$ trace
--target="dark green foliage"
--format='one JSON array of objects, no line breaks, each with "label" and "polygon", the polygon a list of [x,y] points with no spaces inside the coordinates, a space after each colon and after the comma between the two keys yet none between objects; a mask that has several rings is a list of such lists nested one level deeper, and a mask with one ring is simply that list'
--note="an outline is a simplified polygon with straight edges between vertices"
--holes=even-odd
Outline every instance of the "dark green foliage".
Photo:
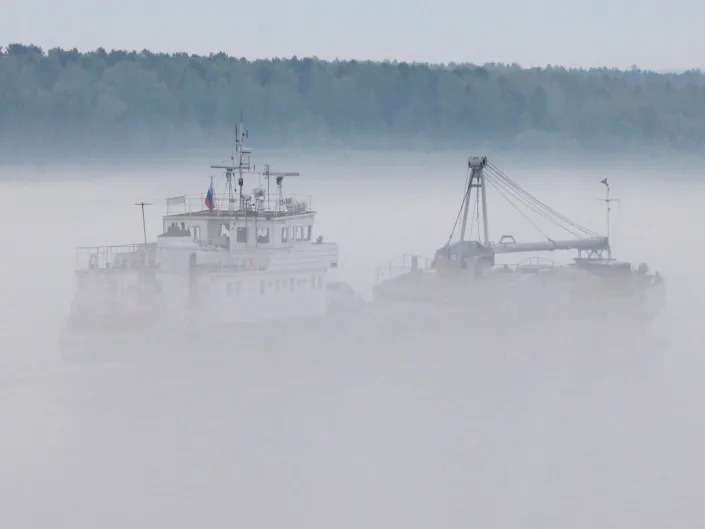
[{"label": "dark green foliage", "polygon": [[622,71],[608,69],[570,70],[558,67],[524,69],[515,65],[432,65],[389,62],[327,61],[299,58],[249,61],[220,53],[207,56],[99,50],[87,53],[57,49],[44,52],[35,46],[11,44],[0,51],[0,137],[6,152],[36,151],[47,145],[72,150],[108,146],[149,150],[203,145],[211,139],[231,133],[241,114],[258,138],[272,144],[318,143],[360,146],[383,145],[412,146],[435,144],[465,146],[474,141],[504,146],[548,148],[557,146],[613,150],[628,147],[652,147],[660,149],[700,150],[705,140],[705,75],[698,70],[679,74],[660,74],[638,70]]}]

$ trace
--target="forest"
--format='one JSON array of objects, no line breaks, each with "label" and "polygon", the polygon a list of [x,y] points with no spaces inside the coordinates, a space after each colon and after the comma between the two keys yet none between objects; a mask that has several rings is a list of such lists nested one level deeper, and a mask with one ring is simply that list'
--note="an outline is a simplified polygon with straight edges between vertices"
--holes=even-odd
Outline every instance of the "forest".
[{"label": "forest", "polygon": [[474,142],[503,148],[560,149],[613,152],[623,149],[653,149],[660,152],[698,152],[705,144],[705,74],[699,70],[679,73],[658,73],[632,68],[626,71],[602,68],[572,69],[555,66],[532,68],[501,64],[431,64],[300,58],[249,60],[220,53],[203,56],[98,49],[90,52],[59,49],[43,50],[33,45],[13,44],[0,48],[0,152],[4,156],[50,152],[105,152],[116,150],[159,152],[202,146],[232,133],[241,115],[260,143],[270,146],[318,145],[371,148],[380,147],[466,146]]}]

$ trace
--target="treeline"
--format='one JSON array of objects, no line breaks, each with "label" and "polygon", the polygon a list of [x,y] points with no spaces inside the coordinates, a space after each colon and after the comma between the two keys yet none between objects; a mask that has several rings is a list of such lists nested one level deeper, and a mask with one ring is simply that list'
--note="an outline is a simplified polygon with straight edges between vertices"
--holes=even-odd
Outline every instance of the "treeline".
[{"label": "treeline", "polygon": [[505,147],[604,149],[647,147],[668,150],[699,151],[705,144],[705,74],[699,71],[673,74],[605,69],[524,68],[514,65],[436,65],[393,62],[329,61],[295,58],[251,61],[219,53],[206,56],[99,50],[87,53],[60,49],[44,51],[36,46],[13,44],[0,49],[0,138],[5,154],[55,148],[72,152],[81,149],[175,149],[189,145],[200,146],[231,133],[241,114],[259,142],[272,145],[315,144],[409,146],[432,145],[466,146],[473,141]]}]

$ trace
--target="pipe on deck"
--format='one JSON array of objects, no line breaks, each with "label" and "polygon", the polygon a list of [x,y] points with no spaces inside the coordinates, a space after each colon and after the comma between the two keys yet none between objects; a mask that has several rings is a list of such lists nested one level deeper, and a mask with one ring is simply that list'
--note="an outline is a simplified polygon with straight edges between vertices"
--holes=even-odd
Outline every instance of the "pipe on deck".
[{"label": "pipe on deck", "polygon": [[492,246],[492,251],[497,254],[542,251],[569,250],[573,249],[578,250],[593,251],[609,249],[609,240],[605,237],[598,238],[594,238],[571,240],[545,241],[535,242],[515,243],[499,243]]}]

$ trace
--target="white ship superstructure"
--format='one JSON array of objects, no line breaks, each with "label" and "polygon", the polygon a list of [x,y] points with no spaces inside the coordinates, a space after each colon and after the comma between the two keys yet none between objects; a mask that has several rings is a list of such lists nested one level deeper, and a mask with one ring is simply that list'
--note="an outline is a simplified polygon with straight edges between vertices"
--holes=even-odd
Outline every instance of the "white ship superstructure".
[{"label": "white ship superstructure", "polygon": [[[194,198],[184,196],[167,199],[167,211],[163,218],[163,230],[154,242],[145,242],[122,246],[83,247],[77,249],[77,290],[72,306],[70,322],[73,326],[93,328],[118,328],[162,323],[197,328],[218,324],[324,316],[327,302],[326,290],[330,269],[337,267],[338,249],[335,243],[324,242],[314,231],[315,214],[310,199],[283,194],[284,180],[299,173],[274,173],[265,165],[263,171],[256,173],[250,162],[251,151],[243,145],[248,134],[241,126],[236,141],[236,148],[230,164],[210,167],[224,172],[227,196],[215,196],[212,179],[207,196]],[[251,194],[245,192],[245,184],[256,185]]]}]

